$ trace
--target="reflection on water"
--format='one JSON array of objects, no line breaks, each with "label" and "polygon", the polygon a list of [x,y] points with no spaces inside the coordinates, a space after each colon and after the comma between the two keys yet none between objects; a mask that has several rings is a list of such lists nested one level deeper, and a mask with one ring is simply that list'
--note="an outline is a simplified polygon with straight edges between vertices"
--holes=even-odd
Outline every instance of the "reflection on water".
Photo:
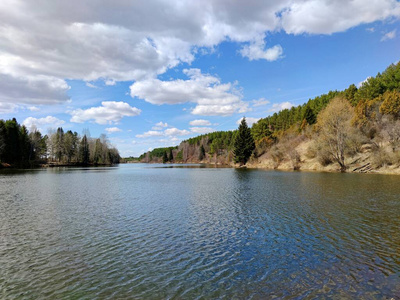
[{"label": "reflection on water", "polygon": [[112,168],[69,168],[47,169],[24,172],[0,172],[0,298],[87,298],[149,298],[154,299],[177,298],[294,298],[397,299],[400,295],[400,194],[399,176],[284,172],[221,168],[166,168],[162,166],[133,164]]}]

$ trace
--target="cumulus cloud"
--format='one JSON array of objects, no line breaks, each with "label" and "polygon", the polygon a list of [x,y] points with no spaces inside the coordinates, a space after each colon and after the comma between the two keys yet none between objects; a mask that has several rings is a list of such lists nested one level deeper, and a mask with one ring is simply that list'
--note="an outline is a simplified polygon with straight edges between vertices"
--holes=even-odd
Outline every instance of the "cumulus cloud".
[{"label": "cumulus cloud", "polygon": [[301,1],[293,2],[286,7],[282,12],[281,17],[282,28],[289,34],[300,34],[304,33],[319,34],[331,34],[337,32],[342,32],[348,29],[362,24],[366,24],[392,17],[400,17],[400,3],[395,0],[372,0],[367,3],[363,0],[344,1],[316,0],[310,0],[308,1]]},{"label": "cumulus cloud", "polygon": [[192,110],[192,114],[198,115],[209,116],[227,116],[231,115],[235,113],[244,113],[248,111],[249,111],[248,104],[243,102],[238,103],[234,104],[218,105],[219,104],[213,105],[198,105]]},{"label": "cumulus cloud", "polygon": [[116,81],[113,79],[109,79],[105,81],[105,85],[108,86],[112,86],[116,85]]},{"label": "cumulus cloud", "polygon": [[72,117],[70,121],[77,123],[82,123],[86,121],[92,120],[96,123],[104,125],[109,124],[118,123],[123,117],[136,116],[140,114],[141,110],[135,107],[131,107],[128,103],[123,102],[109,101],[102,101],[102,106],[98,107],[94,107],[84,110],[80,109],[74,110],[70,113]]},{"label": "cumulus cloud", "polygon": [[107,133],[111,134],[112,133],[119,132],[123,131],[119,128],[117,127],[109,127],[111,128],[106,128],[104,129],[108,132]]},{"label": "cumulus cloud", "polygon": [[0,102],[24,104],[52,104],[65,102],[69,100],[67,93],[70,88],[64,80],[49,76],[39,75],[33,76],[21,76],[10,74],[4,74],[5,69],[2,69],[1,54],[0,55]]},{"label": "cumulus cloud", "polygon": [[191,121],[190,120],[189,125],[194,126],[210,126],[211,124],[211,122],[207,120],[202,119],[199,119],[195,120]]},{"label": "cumulus cloud", "polygon": [[48,116],[43,118],[39,118],[29,117],[24,120],[22,124],[26,126],[28,130],[32,130],[34,128],[38,128],[36,129],[43,130],[45,126],[45,128],[54,128],[61,127],[64,123],[65,125],[65,121],[59,119],[53,116]]},{"label": "cumulus cloud", "polygon": [[253,42],[249,45],[245,45],[240,51],[240,52],[243,57],[247,57],[250,61],[263,59],[269,61],[274,61],[282,57],[283,53],[283,49],[280,45],[276,45],[270,48],[266,48],[265,42],[263,40],[261,41]]},{"label": "cumulus cloud", "polygon": [[179,104],[189,102],[195,103],[198,105],[192,110],[192,114],[203,115],[221,115],[223,116],[230,115],[236,112],[246,112],[249,105],[241,100],[242,96],[233,83],[221,83],[217,77],[206,74],[202,74],[199,69],[186,69],[182,72],[190,78],[187,80],[180,79],[168,81],[162,81],[158,79],[150,79],[136,82],[132,84],[130,88],[132,97],[137,97],[150,103],[159,105],[166,104]]},{"label": "cumulus cloud", "polygon": [[216,130],[210,127],[192,127],[190,128],[191,132],[199,134],[204,134],[208,133],[213,132]]},{"label": "cumulus cloud", "polygon": [[182,130],[175,128],[169,128],[164,131],[165,135],[170,136],[182,136],[190,134],[191,133],[187,130]]},{"label": "cumulus cloud", "polygon": [[393,30],[393,31],[386,33],[381,39],[381,41],[385,41],[393,39],[396,37],[396,30]]},{"label": "cumulus cloud", "polygon": [[167,139],[161,139],[157,141],[165,144],[169,144],[167,145],[171,146],[171,143],[179,144],[177,143],[182,141],[182,139],[175,137],[171,137]]},{"label": "cumulus cloud", "polygon": [[156,125],[151,128],[154,130],[161,130],[166,127],[168,127],[168,124],[167,123],[159,122],[155,124]]},{"label": "cumulus cloud", "polygon": [[[246,122],[250,128],[254,123],[255,123],[259,121],[260,119],[261,118],[246,117]],[[239,125],[243,119],[243,117],[238,120],[237,121],[236,123]]]},{"label": "cumulus cloud", "polygon": [[163,136],[164,134],[164,133],[160,131],[156,131],[153,130],[149,131],[148,131],[142,134],[135,135],[137,136],[135,137],[141,138],[145,138],[159,136]]},{"label": "cumulus cloud", "polygon": [[177,128],[173,127],[171,128],[165,129],[164,131],[152,130],[145,132],[146,133],[136,135],[137,138],[148,138],[152,137],[169,136],[167,137],[176,136],[182,136],[190,134],[191,133],[187,130],[181,130]]},{"label": "cumulus cloud", "polygon": [[163,136],[163,133],[158,131],[149,131],[145,132],[146,133],[136,135],[136,137],[141,138],[145,138],[159,136]]},{"label": "cumulus cloud", "polygon": [[272,109],[270,111],[276,112],[279,111],[286,109],[289,109],[294,106],[292,103],[288,102],[284,102],[280,103],[275,103],[272,105]]},{"label": "cumulus cloud", "polygon": [[342,1],[320,0],[296,1],[289,0],[275,1],[260,1],[256,0],[242,1],[215,0],[193,1],[164,1],[160,0],[136,1],[116,0],[111,2],[106,0],[68,1],[47,1],[1,0],[0,5],[0,76],[0,101],[17,104],[22,103],[52,104],[68,99],[66,79],[90,81],[102,79],[107,86],[118,81],[135,81],[153,78],[182,63],[193,63],[198,49],[212,49],[224,41],[246,43],[241,54],[253,60],[261,59],[274,60],[282,56],[282,47],[278,45],[266,49],[263,39],[266,34],[281,29],[290,34],[329,34],[346,30],[359,25],[400,16],[400,3],[395,0],[370,0],[367,5],[364,0]]},{"label": "cumulus cloud", "polygon": [[27,107],[27,109],[33,112],[39,111],[39,108],[35,106],[29,106],[31,107]]}]

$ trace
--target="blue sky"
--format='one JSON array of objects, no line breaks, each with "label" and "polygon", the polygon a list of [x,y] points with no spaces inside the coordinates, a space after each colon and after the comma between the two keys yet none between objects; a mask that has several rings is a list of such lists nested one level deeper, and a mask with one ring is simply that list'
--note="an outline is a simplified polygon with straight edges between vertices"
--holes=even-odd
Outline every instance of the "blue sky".
[{"label": "blue sky", "polygon": [[206,0],[201,2],[185,1],[156,1],[136,2],[95,0],[58,3],[48,0],[39,1],[3,0],[0,5],[0,119],[15,118],[30,129],[37,128],[44,134],[58,126],[80,133],[88,129],[94,138],[105,132],[123,156],[137,156],[150,149],[178,144],[182,140],[210,131],[235,129],[240,118],[245,116],[250,123],[281,109],[304,103],[309,99],[335,89],[341,90],[353,83],[358,84],[400,60],[400,2],[395,0],[345,1],[312,0],[300,1],[221,1]]}]

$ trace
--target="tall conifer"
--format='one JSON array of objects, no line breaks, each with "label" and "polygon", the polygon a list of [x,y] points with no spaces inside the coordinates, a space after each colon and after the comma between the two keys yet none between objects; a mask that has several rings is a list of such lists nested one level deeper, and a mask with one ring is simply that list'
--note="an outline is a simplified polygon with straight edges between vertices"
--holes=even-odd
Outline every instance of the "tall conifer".
[{"label": "tall conifer", "polygon": [[240,163],[240,165],[246,164],[252,153],[255,148],[255,143],[253,138],[251,134],[250,128],[248,126],[245,118],[243,118],[239,126],[237,134],[234,143],[234,151],[233,149],[235,163]]}]

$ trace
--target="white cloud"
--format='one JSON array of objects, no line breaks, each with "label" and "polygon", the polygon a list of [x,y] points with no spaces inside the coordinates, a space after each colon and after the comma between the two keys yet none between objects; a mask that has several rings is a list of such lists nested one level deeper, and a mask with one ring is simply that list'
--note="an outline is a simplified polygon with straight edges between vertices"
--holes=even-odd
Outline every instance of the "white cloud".
[{"label": "white cloud", "polygon": [[41,118],[37,118],[29,117],[24,120],[22,124],[25,125],[30,131],[32,128],[36,128],[40,130],[46,129],[43,127],[50,128],[54,128],[61,127],[64,123],[65,125],[65,121],[59,119],[53,116],[46,116],[48,117]]},{"label": "white cloud", "polygon": [[204,134],[208,133],[213,132],[216,130],[210,127],[192,127],[190,128],[191,132],[199,134]]},{"label": "white cloud", "polygon": [[169,128],[164,131],[165,135],[170,136],[182,136],[190,134],[191,133],[187,130],[182,130],[175,128]]},{"label": "white cloud", "polygon": [[86,82],[86,86],[91,88],[98,89],[99,89],[99,87],[89,82]]},{"label": "white cloud", "polygon": [[286,33],[293,34],[311,33],[312,34],[331,34],[337,32],[342,32],[348,29],[362,24],[366,24],[392,17],[400,17],[400,3],[395,0],[372,0],[367,3],[363,0],[343,1],[319,0],[310,0],[308,1],[301,1],[293,2],[286,7],[282,12],[281,22],[282,26]]},{"label": "white cloud", "polygon": [[27,109],[33,112],[39,111],[39,108],[35,106],[29,106],[31,107],[27,107]]},{"label": "white cloud", "polygon": [[0,102],[0,113],[4,114],[13,113],[17,110],[18,106],[14,104],[10,103],[4,103]]},{"label": "white cloud", "polygon": [[131,96],[140,98],[150,103],[159,105],[166,104],[179,104],[189,102],[195,103],[198,105],[192,110],[192,114],[205,115],[230,115],[236,112],[246,112],[249,105],[241,100],[242,96],[239,91],[235,88],[235,84],[227,83],[223,85],[217,77],[206,74],[202,74],[199,69],[186,69],[182,71],[190,78],[186,80],[179,79],[171,81],[162,81],[158,79],[150,79],[136,82],[131,85]]},{"label": "white cloud", "polygon": [[181,130],[177,128],[173,127],[174,128],[169,128],[164,130],[164,131],[151,130],[146,132],[145,133],[136,135],[137,138],[148,138],[152,137],[169,136],[182,136],[190,134],[191,133],[187,130]]},{"label": "white cloud", "polygon": [[142,134],[135,135],[137,136],[135,137],[141,138],[145,138],[159,136],[163,136],[164,134],[164,133],[160,131],[156,131],[150,130],[152,131],[148,131]]},{"label": "white cloud", "polygon": [[162,1],[158,0],[138,1],[117,0],[113,1],[95,0],[44,1],[2,0],[0,4],[0,18],[2,25],[0,29],[0,102],[19,104],[49,104],[68,100],[66,79],[90,81],[101,79],[107,84],[114,84],[118,81],[142,81],[149,78],[153,78],[182,63],[192,63],[204,51],[211,51],[223,41],[230,41],[248,44],[242,48],[242,54],[252,59],[274,60],[282,56],[282,49],[278,44],[266,50],[263,39],[266,34],[280,30],[290,34],[330,34],[343,31],[356,26],[400,16],[400,3],[395,0],[372,0],[367,3],[363,0],[344,1],[320,0],[294,1],[290,0],[274,1],[229,1],[225,0],[183,1]]},{"label": "white cloud", "polygon": [[189,122],[190,125],[193,126],[209,126],[211,125],[210,121],[201,119],[197,119],[199,120],[194,120]]},{"label": "white cloud", "polygon": [[295,105],[289,102],[283,102],[281,103],[275,103],[272,105],[272,109],[269,111],[274,112],[280,111],[285,109],[289,109]]},{"label": "white cloud", "polygon": [[168,127],[168,124],[167,123],[159,122],[155,124],[156,125],[152,127],[152,130],[163,130],[163,128]]},{"label": "white cloud", "polygon": [[215,104],[217,105],[198,105],[192,110],[192,114],[198,115],[209,116],[227,116],[231,115],[235,113],[244,113],[249,111],[248,104],[246,103],[240,102],[242,103],[231,104],[221,105]]},{"label": "white cloud", "polygon": [[386,33],[381,39],[381,41],[385,41],[393,39],[396,37],[396,30],[393,30],[393,31]]},{"label": "white cloud", "polygon": [[180,142],[183,140],[176,137],[171,137],[167,139],[161,139],[157,141],[165,144],[169,144],[170,147],[171,145],[171,143],[178,144],[178,142]]},{"label": "white cloud", "polygon": [[116,81],[112,79],[109,79],[105,81],[105,85],[108,86],[112,86],[116,85]]},{"label": "white cloud", "polygon": [[109,101],[102,101],[102,106],[98,107],[94,107],[84,110],[80,109],[74,110],[70,113],[72,117],[70,121],[77,123],[82,123],[89,120],[93,120],[99,124],[110,124],[117,123],[124,117],[132,116],[136,116],[140,114],[141,110],[135,107],[131,107],[128,103],[123,102]]},{"label": "white cloud", "polygon": [[250,61],[263,59],[269,61],[274,61],[280,58],[282,58],[283,53],[283,49],[280,45],[276,45],[270,48],[266,48],[266,46],[264,40],[260,40],[262,41],[257,41],[253,42],[248,45],[243,46],[240,52],[243,57],[247,57]]},{"label": "white cloud", "polygon": [[261,98],[257,100],[252,100],[253,107],[256,107],[268,105],[271,102],[269,101],[268,100],[264,98]]},{"label": "white cloud", "polygon": [[116,127],[111,127],[109,128],[105,128],[105,129],[109,134],[117,132],[121,132],[122,130],[120,128]]},{"label": "white cloud", "polygon": [[[260,118],[246,117],[246,122],[249,127],[253,126],[252,125],[260,120]],[[243,119],[243,117],[238,120],[237,121],[236,123],[239,125]]]},{"label": "white cloud", "polygon": [[0,102],[19,104],[52,104],[65,102],[69,100],[67,93],[70,88],[64,80],[49,76],[40,75],[22,76],[17,75],[18,72],[13,72],[16,74],[1,74],[5,72],[4,63],[6,58],[3,57],[3,61],[0,53]]}]

